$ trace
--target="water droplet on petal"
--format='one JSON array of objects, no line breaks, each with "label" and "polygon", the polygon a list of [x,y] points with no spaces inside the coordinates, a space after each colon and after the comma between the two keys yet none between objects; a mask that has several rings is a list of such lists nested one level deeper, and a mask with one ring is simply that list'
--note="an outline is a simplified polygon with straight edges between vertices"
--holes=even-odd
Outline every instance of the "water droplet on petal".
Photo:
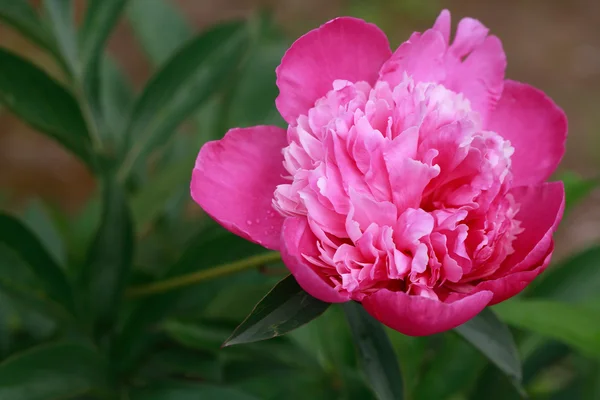
[{"label": "water droplet on petal", "polygon": [[252,221],[250,220],[248,220],[246,221],[247,225],[252,225]]},{"label": "water droplet on petal", "polygon": [[255,221],[257,224],[260,223],[260,219],[257,218]]}]

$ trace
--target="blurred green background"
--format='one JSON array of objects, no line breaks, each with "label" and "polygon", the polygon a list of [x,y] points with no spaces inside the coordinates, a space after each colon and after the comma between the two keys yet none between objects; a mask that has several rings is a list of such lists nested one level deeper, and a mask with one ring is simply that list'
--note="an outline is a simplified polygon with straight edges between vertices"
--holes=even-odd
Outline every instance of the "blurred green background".
[{"label": "blurred green background", "polygon": [[[79,34],[81,59],[86,60],[86,39],[102,36],[107,40],[104,54],[89,64],[98,66],[97,81],[86,82],[68,62],[69,23],[41,1],[0,0],[0,46],[37,65],[73,93],[100,140],[104,157],[98,163],[118,167],[89,168],[32,121],[47,111],[33,101],[28,119],[12,105],[0,110],[0,209],[16,216],[35,236],[71,284],[74,298],[84,302],[74,319],[54,303],[43,276],[26,255],[37,253],[20,235],[21,248],[10,241],[15,229],[0,226],[0,298],[0,399],[229,399],[375,399],[362,370],[341,308],[331,307],[322,317],[280,339],[220,349],[221,344],[274,284],[285,276],[285,268],[277,263],[150,296],[122,295],[123,289],[214,267],[262,252],[256,247],[217,228],[189,198],[189,181],[194,158],[203,141],[221,137],[230,127],[282,123],[272,103],[277,93],[274,70],[289,44],[301,34],[338,15],[353,15],[378,24],[388,35],[393,48],[415,31],[429,28],[442,8],[451,9],[454,24],[464,15],[482,20],[503,42],[508,61],[507,77],[540,87],[565,109],[570,121],[567,152],[555,179],[565,180],[569,208],[557,235],[553,266],[519,300],[506,302],[496,311],[512,328],[523,363],[523,384],[532,399],[600,399],[600,191],[596,190],[600,167],[600,3],[596,0],[450,0],[142,0],[114,1],[116,16],[89,21],[87,0],[71,1]],[[521,397],[510,381],[472,347],[452,332],[425,338],[410,338],[388,331],[401,368],[405,399],[516,399]],[[250,21],[236,43],[222,31],[186,59],[191,68],[215,69],[232,66],[218,82],[171,70],[172,99],[152,98],[145,109],[134,101],[154,75],[175,59],[174,55],[213,26],[232,20]],[[15,3],[28,3],[48,28],[37,40],[27,36],[23,12]],[[25,79],[22,95],[43,101],[53,98],[37,81]],[[115,298],[101,304],[113,279],[96,273],[106,267],[119,277]],[[169,121],[147,122],[148,112],[175,114]],[[10,103],[3,74],[2,56],[0,60],[0,91],[6,104]],[[222,54],[202,60],[203,51],[223,45]],[[130,150],[149,137],[147,146],[134,161]],[[66,0],[47,1],[59,10]],[[122,184],[113,185],[115,175]]]}]

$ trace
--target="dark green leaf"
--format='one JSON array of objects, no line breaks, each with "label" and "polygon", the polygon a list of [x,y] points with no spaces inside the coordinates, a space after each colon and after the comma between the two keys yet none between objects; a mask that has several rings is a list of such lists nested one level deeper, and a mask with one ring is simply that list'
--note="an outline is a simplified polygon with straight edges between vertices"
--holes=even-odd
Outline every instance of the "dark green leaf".
[{"label": "dark green leaf", "polygon": [[100,226],[88,254],[86,267],[83,273],[83,281],[89,285],[89,304],[94,315],[103,323],[109,321],[118,309],[123,292],[132,263],[134,239],[132,222],[126,196],[121,186],[110,176],[106,176],[103,182],[103,209]]},{"label": "dark green leaf", "polygon": [[185,186],[189,183],[194,164],[197,149],[194,149],[194,153],[177,161],[174,162],[163,169],[132,198],[132,206],[133,216],[137,229],[141,232],[146,231],[151,223],[156,219],[164,208],[167,202],[177,194],[177,189]]},{"label": "dark green leaf", "polygon": [[60,265],[66,265],[66,251],[63,240],[60,232],[52,218],[46,206],[40,201],[34,200],[29,202],[23,216],[23,221],[35,234],[39,238],[43,245]]},{"label": "dark green leaf", "polygon": [[5,50],[0,49],[0,101],[25,122],[44,133],[52,137],[71,151],[89,166],[93,165],[90,140],[84,120],[77,102],[70,93],[41,70],[29,62]]},{"label": "dark green leaf", "polygon": [[69,311],[73,311],[75,307],[71,287],[65,275],[61,269],[35,236],[22,224],[15,218],[6,214],[0,214],[0,243],[4,244],[17,254],[37,276],[40,280],[49,297],[55,300]]},{"label": "dark green leaf", "polygon": [[512,334],[506,325],[500,321],[492,311],[486,308],[474,318],[462,325],[456,328],[455,331],[479,350],[494,364],[503,372],[508,375],[511,381],[521,390],[522,372],[519,356]]},{"label": "dark green leaf", "polygon": [[121,147],[124,138],[118,135],[123,129],[134,99],[134,93],[130,83],[123,74],[116,62],[110,56],[105,56],[100,63],[100,100],[99,104],[102,111],[103,119],[105,126],[103,132],[110,137],[110,141],[115,145],[117,151],[121,153],[125,151]]},{"label": "dark green leaf", "polygon": [[570,211],[573,207],[579,203],[596,188],[600,185],[599,180],[585,179],[579,175],[572,171],[566,171],[559,175],[558,179],[563,181],[565,191],[566,199],[565,212]]},{"label": "dark green leaf", "polygon": [[600,293],[600,246],[595,246],[577,254],[557,265],[551,267],[532,283],[531,287],[526,291],[527,295],[533,297],[550,298],[561,301],[570,302],[578,302],[596,296]]},{"label": "dark green leaf", "polygon": [[428,361],[422,360],[423,364],[420,368],[422,374],[414,391],[413,396],[415,400],[446,399],[451,399],[475,383],[479,373],[485,365],[485,360],[478,351],[469,344],[454,335],[448,334],[443,334],[436,337],[440,342]]},{"label": "dark green leaf", "polygon": [[235,22],[216,26],[188,43],[176,53],[151,80],[134,106],[126,134],[134,143],[124,162],[121,173],[123,177],[129,173],[139,159],[166,142],[180,123],[224,85],[229,77],[238,67],[245,53],[248,41],[246,25]]},{"label": "dark green leaf", "polygon": [[31,40],[44,48],[54,52],[55,48],[49,32],[39,18],[36,12],[27,0],[0,0],[0,19],[13,27]]},{"label": "dark green leaf", "polygon": [[91,64],[97,63],[100,59],[106,41],[117,22],[120,15],[128,0],[88,0],[88,4],[85,18],[80,33],[80,56],[83,72],[87,71]]},{"label": "dark green leaf", "polygon": [[50,26],[58,49],[64,63],[69,68],[69,72],[73,75],[79,74],[81,70],[77,54],[77,40],[74,22],[74,5],[72,0],[44,0],[44,7],[50,22]]},{"label": "dark green leaf", "polygon": [[[129,316],[121,330],[115,349],[122,370],[127,370],[133,367],[143,352],[156,338],[150,329],[176,308],[180,301],[189,295],[196,314],[224,287],[234,284],[237,279],[247,280],[252,273],[248,272],[209,281],[190,288],[185,288],[155,295],[141,301]],[[201,270],[209,269],[214,266],[264,252],[264,248],[223,230],[217,227],[213,232],[203,231],[190,241],[180,259],[170,267],[164,278],[170,278]]]},{"label": "dark green leaf", "polygon": [[494,310],[502,320],[511,325],[534,332],[546,337],[556,339],[569,345],[588,355],[600,357],[600,326],[597,322],[597,313],[584,307],[552,301],[538,300],[519,300],[513,299],[494,306]]},{"label": "dark green leaf", "polygon": [[128,397],[131,400],[197,400],[201,399],[230,400],[258,400],[254,397],[234,389],[205,384],[194,384],[172,383],[173,384],[158,385],[152,387],[131,392]]},{"label": "dark green leaf", "polygon": [[16,355],[8,359],[0,365],[0,399],[5,400],[50,400],[67,399],[83,395],[94,389],[104,390],[107,384],[105,367],[101,358],[91,348],[75,343],[58,343],[52,345],[37,347]]},{"label": "dark green leaf", "polygon": [[377,397],[381,400],[403,400],[403,381],[393,348],[382,325],[367,313],[361,305],[354,302],[342,303],[358,352],[360,362]]},{"label": "dark green leaf", "polygon": [[396,331],[386,327],[385,329],[395,351],[396,356],[402,372],[403,381],[405,389],[405,393],[413,393],[414,390],[419,380],[419,375],[423,365],[427,359],[427,355],[430,354],[429,343],[429,337],[415,337],[404,335]]},{"label": "dark green leaf", "polygon": [[294,277],[290,275],[278,283],[256,306],[250,315],[238,327],[224,344],[226,346],[237,344],[254,342],[279,336],[291,331],[311,321],[320,315],[328,308],[329,304],[316,299],[305,292],[297,283]]},{"label": "dark green leaf", "polygon": [[[130,0],[127,14],[136,35],[146,53],[154,65],[160,65],[165,61],[183,44],[192,36],[192,30],[179,10],[172,4],[165,0]],[[155,29],[160,25],[163,29]]]}]

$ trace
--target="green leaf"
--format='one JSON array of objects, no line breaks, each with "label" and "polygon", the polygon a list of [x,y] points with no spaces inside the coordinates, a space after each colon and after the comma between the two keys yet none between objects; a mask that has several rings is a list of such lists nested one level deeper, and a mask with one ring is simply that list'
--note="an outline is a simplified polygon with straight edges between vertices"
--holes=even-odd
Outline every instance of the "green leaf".
[{"label": "green leaf", "polygon": [[546,337],[562,341],[585,354],[596,357],[600,357],[600,326],[597,322],[597,313],[590,309],[581,306],[546,300],[519,300],[513,299],[494,306],[493,310],[499,315],[502,320],[511,325],[534,332]]},{"label": "green leaf", "polygon": [[474,318],[455,329],[457,333],[479,350],[494,364],[513,381],[519,390],[523,391],[521,386],[522,378],[522,370],[518,352],[512,335],[507,326],[498,319],[494,312],[486,308]]},{"label": "green leaf", "polygon": [[39,18],[36,12],[27,0],[0,0],[0,19],[8,24],[35,43],[48,50],[55,52],[56,50],[49,31]]},{"label": "green leaf", "polygon": [[[225,287],[236,283],[236,279],[243,280],[249,280],[251,276],[259,275],[255,270],[233,276],[228,276],[198,284],[194,287],[189,287],[148,297],[139,302],[128,317],[121,330],[115,348],[120,370],[128,370],[134,367],[146,348],[152,344],[156,338],[155,331],[150,327],[155,326],[177,307],[179,302],[188,295],[193,305],[195,314]],[[264,248],[228,232],[221,228],[215,228],[214,231],[202,231],[197,236],[190,240],[185,250],[177,262],[173,263],[163,278],[170,278],[201,270],[205,270],[217,265],[238,260],[242,258],[264,252]]]},{"label": "green leaf", "polygon": [[282,57],[289,46],[286,40],[279,36],[273,39],[259,38],[258,43],[253,47],[249,58],[237,79],[237,83],[230,95],[229,109],[226,128],[233,127],[245,127],[257,125],[270,125],[287,126],[275,106],[275,100],[279,93],[276,83],[276,77],[275,70],[281,62]]},{"label": "green leaf", "polygon": [[205,384],[197,384],[171,383],[138,390],[130,392],[128,398],[131,400],[196,400],[200,399],[239,400],[258,400],[257,398],[234,389]]},{"label": "green leaf", "polygon": [[73,311],[75,308],[72,291],[71,287],[64,273],[33,233],[22,224],[18,219],[6,214],[0,214],[0,243],[4,244],[17,254],[39,278],[43,286],[49,297],[55,300],[69,311]]},{"label": "green leaf", "polygon": [[105,176],[103,183],[103,209],[100,226],[89,250],[86,267],[83,273],[83,281],[89,285],[89,304],[94,315],[103,323],[107,323],[118,310],[124,289],[133,259],[134,236],[130,213],[126,196],[121,186],[110,176]]},{"label": "green leaf", "polygon": [[79,74],[81,70],[77,54],[77,39],[74,21],[74,5],[72,0],[44,0],[43,4],[49,20],[51,29],[60,54],[64,63],[69,70],[69,73],[75,76]]},{"label": "green leaf", "polygon": [[268,339],[282,335],[295,329],[311,321],[319,316],[328,308],[329,304],[313,298],[300,287],[293,276],[289,275],[277,284],[255,307],[251,314],[236,329],[223,345],[227,346],[244,343],[249,343]]},{"label": "green leaf", "polygon": [[[128,17],[135,33],[144,50],[154,65],[160,65],[164,62],[183,44],[192,37],[192,29],[184,18],[180,11],[171,3],[164,0],[130,0],[127,12]],[[155,29],[160,25],[163,29]]]},{"label": "green leaf", "polygon": [[88,347],[77,343],[64,342],[33,348],[10,358],[0,364],[0,399],[5,400],[50,400],[67,399],[83,395],[95,389],[103,390],[107,385],[105,366],[100,356]]},{"label": "green leaf", "polygon": [[545,298],[568,302],[579,302],[590,298],[600,293],[600,246],[594,246],[575,255],[557,265],[551,267],[547,270],[537,279],[532,284],[526,292],[527,296]]},{"label": "green leaf", "polygon": [[103,121],[106,125],[103,131],[110,142],[112,142],[118,152],[123,153],[122,147],[124,138],[118,134],[123,130],[134,100],[134,93],[130,83],[123,74],[118,64],[110,57],[106,55],[100,62],[100,95],[99,107],[102,109]]},{"label": "green leaf", "polygon": [[194,149],[194,153],[170,164],[163,169],[134,196],[132,200],[132,206],[133,216],[137,229],[141,232],[148,230],[149,226],[160,214],[164,209],[166,204],[173,196],[178,194],[177,189],[185,186],[189,183],[194,164],[197,149]]},{"label": "green leaf", "polygon": [[80,32],[80,59],[84,73],[94,64],[100,60],[106,42],[128,0],[88,0],[87,8],[84,22]]},{"label": "green leaf", "polygon": [[58,263],[60,266],[65,266],[67,262],[67,257],[65,246],[63,240],[62,235],[51,216],[45,204],[38,200],[31,200],[27,206],[23,215],[23,221],[35,234],[40,240],[44,246]]},{"label": "green leaf", "polygon": [[342,303],[358,352],[360,362],[378,399],[383,400],[403,400],[403,382],[398,363],[395,356],[394,350],[382,325],[367,313],[361,305],[354,302]]},{"label": "green leaf", "polygon": [[178,51],[150,81],[134,106],[127,129],[127,135],[134,143],[124,162],[120,173],[122,178],[126,177],[139,159],[167,141],[180,123],[224,85],[230,76],[238,67],[245,53],[248,42],[247,30],[245,24],[235,22],[216,26],[188,43]]},{"label": "green leaf", "polygon": [[94,166],[91,151],[91,141],[80,109],[74,97],[60,85],[41,70],[29,62],[5,50],[0,49],[0,101],[22,120],[34,128],[50,136],[71,151],[89,166]]},{"label": "green leaf", "polygon": [[585,179],[573,171],[565,171],[559,175],[558,179],[563,181],[566,198],[565,213],[571,210],[576,205],[579,203],[596,188],[600,185],[600,182],[596,179]]},{"label": "green leaf", "polygon": [[475,348],[455,335],[449,334],[443,334],[434,337],[436,342],[434,347],[430,342],[429,350],[432,356],[422,360],[418,370],[422,371],[422,375],[412,393],[414,400],[447,399],[451,399],[475,383],[479,373],[485,365],[485,360]]}]

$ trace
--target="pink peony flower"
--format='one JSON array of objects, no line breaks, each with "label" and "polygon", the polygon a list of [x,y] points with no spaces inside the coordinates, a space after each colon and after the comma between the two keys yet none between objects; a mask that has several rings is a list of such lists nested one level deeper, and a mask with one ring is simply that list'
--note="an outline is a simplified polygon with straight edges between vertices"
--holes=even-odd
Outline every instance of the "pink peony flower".
[{"label": "pink peony flower", "polygon": [[431,30],[414,34],[392,54],[386,37],[376,26],[354,18],[337,18],[299,38],[286,53],[277,71],[277,108],[289,125],[287,131],[270,125],[230,130],[222,140],[207,143],[201,150],[193,172],[191,191],[194,200],[225,228],[265,247],[281,251],[283,260],[300,285],[313,296],[327,302],[359,301],[377,320],[407,335],[428,335],[454,328],[478,314],[483,308],[516,295],[547,267],[553,250],[552,236],[562,216],[565,192],[561,183],[545,183],[564,154],[567,125],[565,114],[544,93],[528,85],[504,79],[506,61],[500,40],[476,19],[461,19],[454,39],[450,41],[450,13],[444,10]]}]

